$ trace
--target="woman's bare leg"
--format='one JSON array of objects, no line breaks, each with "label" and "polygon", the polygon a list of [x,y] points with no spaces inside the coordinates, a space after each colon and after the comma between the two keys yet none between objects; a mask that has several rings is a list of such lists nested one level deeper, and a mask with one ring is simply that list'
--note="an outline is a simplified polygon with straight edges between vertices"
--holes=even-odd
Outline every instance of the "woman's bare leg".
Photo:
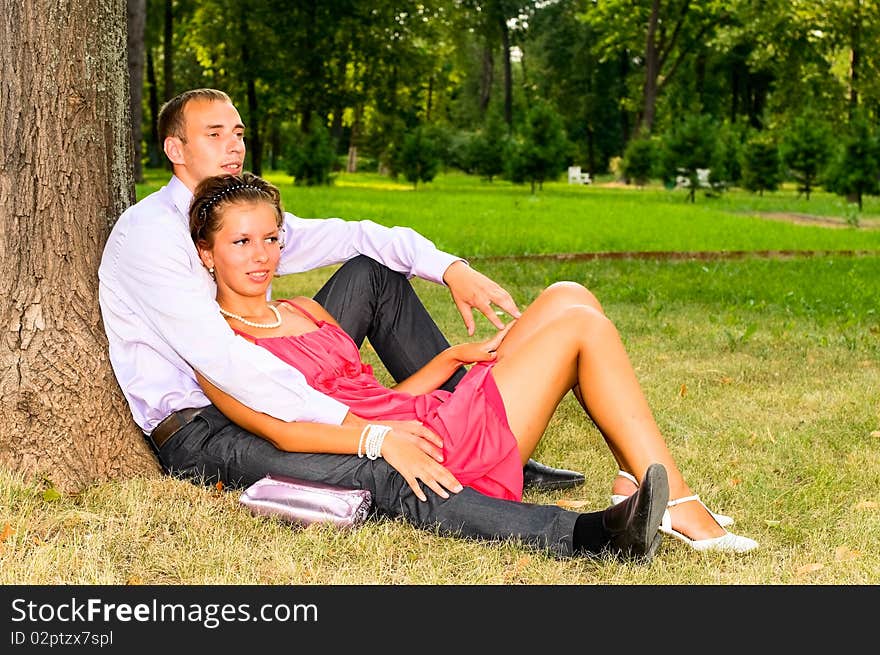
[{"label": "woman's bare leg", "polygon": [[[524,311],[499,348],[493,375],[504,402],[510,426],[519,443],[521,457],[525,462],[534,450],[559,402],[574,386],[585,410],[603,435],[620,467],[640,479],[653,461],[663,464],[668,472],[671,499],[692,494],[668,449],[649,408],[616,328],[594,304],[584,302],[591,294],[577,284],[551,286]],[[725,532],[699,503],[685,503],[671,510],[673,525],[694,540],[720,536]]]}]

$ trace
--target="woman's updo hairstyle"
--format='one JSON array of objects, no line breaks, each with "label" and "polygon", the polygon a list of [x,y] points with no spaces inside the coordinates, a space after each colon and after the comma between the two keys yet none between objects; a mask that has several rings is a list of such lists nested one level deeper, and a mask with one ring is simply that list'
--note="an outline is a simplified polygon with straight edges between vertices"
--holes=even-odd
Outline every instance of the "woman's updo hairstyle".
[{"label": "woman's updo hairstyle", "polygon": [[210,243],[212,235],[221,229],[222,223],[220,215],[223,207],[229,203],[262,201],[272,204],[275,209],[277,226],[281,227],[283,220],[279,189],[253,173],[244,172],[240,176],[224,175],[210,177],[202,181],[196,188],[189,209],[189,221],[191,236],[195,244],[202,242]]}]

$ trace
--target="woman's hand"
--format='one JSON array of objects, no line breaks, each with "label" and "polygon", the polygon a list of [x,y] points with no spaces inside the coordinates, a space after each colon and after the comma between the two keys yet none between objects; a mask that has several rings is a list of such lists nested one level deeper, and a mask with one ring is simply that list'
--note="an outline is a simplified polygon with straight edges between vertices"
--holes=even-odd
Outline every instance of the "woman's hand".
[{"label": "woman's hand", "polygon": [[497,349],[512,326],[516,321],[511,321],[500,330],[486,340],[478,342],[469,342],[450,347],[450,352],[454,358],[462,364],[470,364],[483,361],[490,361],[495,358]]},{"label": "woman's hand", "polygon": [[[420,501],[426,501],[427,497],[420,486],[419,480],[443,498],[449,498],[448,490],[454,493],[460,492],[463,488],[459,481],[438,461],[442,461],[442,451],[437,459],[436,455],[428,453],[425,447],[428,440],[420,434],[414,433],[403,427],[393,427],[391,432],[386,435],[382,445],[381,454],[404,478]],[[414,423],[422,427],[417,421],[404,422],[384,421],[385,425],[408,423]]]},{"label": "woman's hand", "polygon": [[382,420],[380,424],[388,426],[404,435],[421,450],[438,462],[443,463],[443,443],[442,438],[417,420],[404,420],[400,421],[392,420]]}]

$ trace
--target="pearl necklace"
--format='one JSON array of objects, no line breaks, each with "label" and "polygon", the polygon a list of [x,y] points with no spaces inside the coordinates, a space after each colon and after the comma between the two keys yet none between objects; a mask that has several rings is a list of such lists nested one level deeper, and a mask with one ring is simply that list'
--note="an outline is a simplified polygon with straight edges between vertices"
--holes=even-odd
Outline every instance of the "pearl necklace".
[{"label": "pearl necklace", "polygon": [[282,323],[282,318],[278,309],[273,305],[267,305],[269,309],[273,312],[276,318],[276,321],[268,323],[259,323],[250,321],[239,315],[227,311],[220,307],[219,310],[222,315],[235,319],[246,325],[251,327],[268,329],[280,327]]}]

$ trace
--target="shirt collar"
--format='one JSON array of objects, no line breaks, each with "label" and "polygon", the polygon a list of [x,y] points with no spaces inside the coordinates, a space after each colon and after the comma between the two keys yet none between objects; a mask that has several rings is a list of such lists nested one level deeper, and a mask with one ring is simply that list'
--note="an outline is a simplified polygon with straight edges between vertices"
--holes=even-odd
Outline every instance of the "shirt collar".
[{"label": "shirt collar", "polygon": [[180,179],[173,175],[172,176],[167,186],[172,202],[186,222],[188,227],[189,217],[189,207],[193,198],[193,194]]}]

